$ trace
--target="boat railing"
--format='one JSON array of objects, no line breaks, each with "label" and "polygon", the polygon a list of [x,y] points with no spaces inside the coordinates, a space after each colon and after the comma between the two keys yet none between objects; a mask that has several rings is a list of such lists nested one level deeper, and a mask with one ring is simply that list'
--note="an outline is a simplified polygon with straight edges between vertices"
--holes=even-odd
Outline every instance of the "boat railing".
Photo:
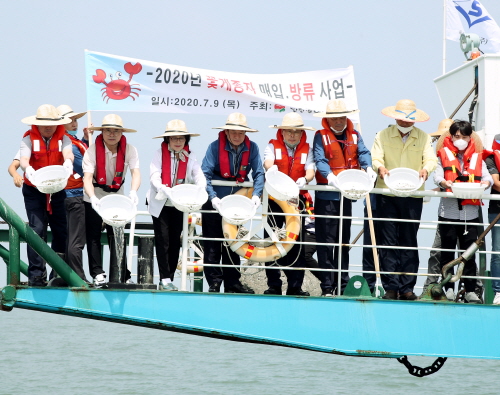
[{"label": "boat railing", "polygon": [[[209,238],[198,235],[188,234],[188,214],[184,212],[183,223],[181,286],[181,290],[187,290],[187,268],[189,264],[189,247],[194,241],[215,240],[226,242],[233,241],[255,241],[250,239],[265,227],[263,223],[259,226],[252,226],[250,232],[241,239],[217,238]],[[441,274],[396,272],[387,272],[380,270],[369,271],[363,270],[360,266],[351,264],[348,269],[342,269],[342,254],[338,254],[338,269],[302,268],[275,265],[265,267],[270,270],[312,270],[316,272],[327,271],[336,271],[338,275],[337,291],[340,295],[341,285],[341,272],[362,273],[371,273],[377,276],[377,288],[378,290],[380,274],[412,275],[424,277],[433,276],[439,278]],[[325,243],[298,241],[294,243],[304,245],[323,245],[344,248],[396,249],[407,250],[411,249],[423,251],[451,251],[461,253],[465,249],[447,249],[421,246],[415,247],[374,245],[370,244],[344,243],[340,239],[335,243]],[[343,219],[351,219],[354,226],[362,226],[366,220],[380,221],[405,222],[419,222],[421,229],[435,230],[440,223],[457,223],[452,221],[424,220],[400,220],[375,217],[371,218],[356,216],[345,216],[341,214],[337,216],[325,216],[326,217],[339,219],[339,234],[342,234]],[[290,214],[270,212],[268,208],[268,202],[269,196],[264,188],[261,212],[254,216],[253,221],[260,221],[267,219],[268,215],[279,216],[277,215],[309,217],[310,213]],[[427,191],[417,191],[411,196],[418,197],[454,197],[453,193],[449,192]],[[212,185],[223,186],[253,187],[253,182],[238,183],[227,181],[212,181]],[[315,191],[339,191],[335,188],[330,186],[316,185],[307,185],[303,189]],[[500,279],[484,275],[483,269],[478,276],[462,276],[462,278],[473,278],[485,280]],[[391,194],[389,189],[375,188],[370,192],[374,194]],[[483,194],[482,200],[500,200],[500,195]],[[203,262],[196,265],[207,267],[232,267],[232,265],[210,264]],[[484,249],[478,252],[483,258],[487,255],[500,254],[500,253]],[[489,223],[475,222],[467,222],[467,226],[487,226]],[[243,263],[239,267],[243,269],[250,268],[256,269],[256,264],[247,265]],[[343,213],[344,200],[340,199],[340,213]],[[200,210],[199,213],[213,213],[215,210]],[[317,218],[323,216],[313,214]],[[418,268],[421,270],[426,268]]]}]

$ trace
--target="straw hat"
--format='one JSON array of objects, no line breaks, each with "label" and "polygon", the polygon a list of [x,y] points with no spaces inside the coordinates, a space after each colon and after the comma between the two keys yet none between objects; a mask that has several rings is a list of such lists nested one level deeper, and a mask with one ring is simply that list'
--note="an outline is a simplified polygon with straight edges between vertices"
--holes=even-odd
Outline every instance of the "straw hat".
[{"label": "straw hat", "polygon": [[429,115],[423,111],[416,108],[414,101],[406,99],[397,101],[396,106],[387,107],[382,110],[382,114],[395,119],[404,121],[409,122],[424,122],[430,119]]},{"label": "straw hat", "polygon": [[165,131],[162,135],[154,137],[152,138],[160,138],[174,136],[188,136],[188,135],[193,137],[198,136],[201,134],[189,133],[187,130],[185,122],[181,120],[175,119],[168,122]]},{"label": "straw hat", "polygon": [[45,104],[38,107],[36,115],[30,116],[22,119],[21,122],[30,125],[44,126],[48,126],[61,125],[71,123],[71,119],[61,116],[57,110],[53,105]]},{"label": "straw hat", "polygon": [[432,137],[440,137],[443,133],[448,132],[450,127],[453,123],[454,121],[451,119],[444,119],[439,123],[438,128],[439,129],[435,132],[431,133],[428,134]]},{"label": "straw hat", "polygon": [[283,129],[288,129],[309,130],[316,130],[315,128],[309,127],[304,126],[304,123],[300,114],[293,112],[291,112],[286,114],[283,118],[282,125],[273,125],[269,126],[270,128]]},{"label": "straw hat", "polygon": [[221,127],[215,127],[211,129],[235,130],[239,130],[249,132],[258,132],[258,130],[252,129],[247,126],[247,121],[245,115],[241,113],[231,113],[228,117],[225,125]]},{"label": "straw hat", "polygon": [[103,118],[102,125],[99,127],[91,127],[87,129],[91,130],[95,130],[112,129],[121,129],[122,132],[137,132],[136,130],[132,129],[128,129],[123,127],[123,122],[121,117],[115,114],[108,114]]},{"label": "straw hat", "polygon": [[86,114],[86,112],[76,113],[75,113],[69,105],[61,105],[57,107],[58,112],[63,116],[70,118],[78,119],[82,117]]},{"label": "straw hat", "polygon": [[335,100],[330,100],[327,104],[326,113],[319,113],[313,114],[315,117],[330,118],[342,117],[354,114],[359,112],[359,110],[347,110],[344,100],[337,99]]}]

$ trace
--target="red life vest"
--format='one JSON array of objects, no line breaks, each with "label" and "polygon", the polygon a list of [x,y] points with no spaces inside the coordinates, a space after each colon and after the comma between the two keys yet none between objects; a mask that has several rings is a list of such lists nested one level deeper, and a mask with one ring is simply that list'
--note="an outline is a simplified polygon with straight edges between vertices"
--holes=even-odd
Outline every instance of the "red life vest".
[{"label": "red life vest", "polygon": [[249,161],[250,151],[251,145],[248,136],[245,136],[244,144],[248,148],[244,153],[243,151],[240,167],[237,175],[232,174],[231,166],[229,158],[231,153],[227,152],[226,153],[227,137],[223,129],[219,134],[219,157],[220,175],[224,178],[231,180],[235,180],[239,183],[244,182],[249,169]]},{"label": "red life vest", "polygon": [[[173,187],[173,186],[185,183],[186,177],[187,168],[189,157],[187,157],[185,161],[179,160],[179,164],[175,176],[175,182],[172,182],[171,177],[171,153],[168,148],[168,144],[163,141],[161,146],[162,150],[162,171],[161,173],[162,183],[168,187]],[[189,146],[185,145],[183,149],[184,150],[189,153]]]},{"label": "red life vest", "polygon": [[[72,175],[68,178],[68,182],[66,188],[64,189],[70,189],[83,188],[83,177],[80,177],[78,173],[75,170]],[[83,157],[87,149],[88,148],[86,144],[72,135],[66,132],[65,134],[71,139],[73,145],[77,147],[79,150],[82,156]],[[74,175],[78,175],[77,179]]]},{"label": "red life vest", "polygon": [[[470,142],[463,155],[463,170],[457,157],[458,152],[458,148],[454,146],[451,140],[451,136],[447,136],[443,142],[444,147],[439,150],[438,153],[444,172],[445,180],[455,182],[471,182],[480,183],[482,178],[482,152],[476,152],[475,146],[473,138],[471,138]],[[460,205],[481,205],[481,201],[476,199],[459,199]],[[449,188],[445,191],[452,192]]]},{"label": "red life vest", "polygon": [[[30,165],[36,170],[40,169],[40,168],[52,165],[62,165],[64,161],[62,153],[62,143],[65,133],[65,129],[64,125],[58,125],[50,140],[48,148],[46,142],[42,137],[36,125],[32,125],[32,128],[24,134],[23,138],[29,136],[32,144],[30,162],[29,160]],[[27,178],[24,174],[24,181],[27,185],[34,186]]]},{"label": "red life vest", "polygon": [[[323,129],[316,132],[321,134],[326,159],[328,159],[330,168],[333,174],[337,175],[342,171],[348,169],[358,169],[360,168],[357,151],[358,134],[354,129],[353,124],[350,119],[347,119],[347,127],[345,131],[345,140],[337,140],[337,138],[330,128],[326,118],[322,118],[322,123]],[[316,171],[316,179],[318,184],[327,184],[328,182],[326,178],[321,175],[319,171]],[[339,142],[343,143],[344,147],[342,149]]]},{"label": "red life vest", "polygon": [[499,143],[495,140],[494,139],[492,146],[492,151],[483,150],[483,158],[484,160],[487,156],[494,155],[494,159],[497,169],[500,169],[500,143]]},{"label": "red life vest", "polygon": [[122,136],[118,144],[116,162],[116,167],[114,177],[111,185],[106,185],[106,158],[105,147],[102,135],[101,133],[96,139],[95,143],[96,147],[96,171],[95,178],[97,182],[93,184],[94,186],[102,189],[106,192],[117,192],[123,184],[124,180],[124,173],[126,149],[127,144],[125,136]]},{"label": "red life vest", "polygon": [[300,178],[305,176],[306,173],[305,166],[306,161],[309,150],[309,145],[306,141],[307,137],[305,132],[303,132],[299,143],[295,149],[294,157],[290,158],[288,154],[288,150],[283,138],[282,129],[277,130],[277,140],[273,139],[268,142],[274,146],[275,154],[275,158],[274,162],[277,166],[279,171],[291,177],[295,181]]}]

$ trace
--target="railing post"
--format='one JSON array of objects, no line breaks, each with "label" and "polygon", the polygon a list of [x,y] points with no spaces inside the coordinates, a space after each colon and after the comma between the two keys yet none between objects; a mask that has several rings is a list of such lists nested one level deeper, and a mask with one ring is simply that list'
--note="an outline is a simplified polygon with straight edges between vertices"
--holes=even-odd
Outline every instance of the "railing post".
[{"label": "railing post", "polygon": [[339,222],[340,220],[339,227],[339,233],[338,254],[338,258],[337,262],[338,266],[337,271],[338,269],[337,295],[341,296],[341,280],[342,270],[341,272],[342,264],[342,254],[343,232],[343,212],[344,200],[343,195],[342,195],[339,190],[340,198],[340,205]]},{"label": "railing post", "polygon": [[9,260],[7,278],[7,284],[16,286],[20,284],[20,240],[18,231],[11,225],[9,227]]},{"label": "railing post", "polygon": [[154,262],[154,235],[138,235],[138,247],[137,270],[137,276],[138,284],[153,284]]},{"label": "railing post", "polygon": [[185,212],[183,214],[183,221],[182,244],[182,259],[181,282],[181,291],[187,291],[187,271],[188,249],[189,226],[188,221],[189,213]]}]

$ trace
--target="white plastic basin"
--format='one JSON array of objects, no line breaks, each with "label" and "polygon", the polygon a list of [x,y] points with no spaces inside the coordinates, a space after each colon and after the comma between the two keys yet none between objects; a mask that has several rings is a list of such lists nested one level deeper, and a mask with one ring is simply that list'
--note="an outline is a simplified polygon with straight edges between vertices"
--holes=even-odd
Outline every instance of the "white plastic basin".
[{"label": "white plastic basin", "polygon": [[53,165],[41,168],[36,171],[30,180],[36,187],[39,191],[46,194],[50,194],[58,192],[62,190],[66,187],[69,175],[62,165]]},{"label": "white plastic basin", "polygon": [[130,198],[123,195],[111,194],[113,195],[108,195],[100,199],[100,203],[99,214],[105,223],[114,227],[122,227],[132,220],[136,214],[137,209]]},{"label": "white plastic basin", "polygon": [[402,197],[406,197],[410,196],[417,190],[418,190],[423,183],[423,178],[420,178],[418,172],[412,169],[406,168],[397,168],[389,171],[390,175],[386,175],[384,179],[387,186],[395,196]]},{"label": "white plastic basin", "polygon": [[267,172],[265,177],[266,177],[265,187],[269,195],[273,196],[276,200],[286,201],[298,197],[300,191],[294,180],[287,175],[281,172],[277,171],[273,171],[271,172]]},{"label": "white plastic basin", "polygon": [[244,196],[238,195],[229,195],[221,199],[220,204],[220,214],[225,220],[231,224],[236,225],[240,225],[248,221],[254,216],[256,211],[256,207],[252,201],[252,200]]},{"label": "white plastic basin", "polygon": [[176,186],[172,188],[171,193],[171,200],[174,206],[179,210],[183,212],[191,212],[199,210],[202,206],[208,199],[208,195],[205,189],[192,184],[182,184]]}]

